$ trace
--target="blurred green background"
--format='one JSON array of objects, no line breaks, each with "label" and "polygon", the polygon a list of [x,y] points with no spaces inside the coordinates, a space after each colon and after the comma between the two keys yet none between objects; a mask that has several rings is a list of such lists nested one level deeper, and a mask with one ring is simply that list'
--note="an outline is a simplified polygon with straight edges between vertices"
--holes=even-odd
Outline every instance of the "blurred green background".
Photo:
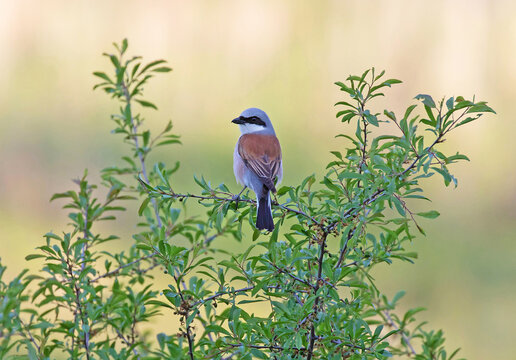
[{"label": "blurred green background", "polygon": [[[515,118],[514,111],[516,71],[516,2],[509,0],[468,0],[443,1],[399,0],[370,1],[151,1],[28,1],[0,0],[0,255],[11,276],[28,265],[22,258],[42,242],[42,233],[66,230],[66,215],[59,202],[49,203],[51,194],[72,188],[71,179],[80,176],[86,167],[95,181],[101,168],[117,163],[125,150],[120,138],[110,134],[109,114],[116,111],[115,104],[100,92],[93,92],[93,71],[111,69],[102,52],[112,50],[111,43],[128,37],[130,53],[144,56],[148,60],[166,58],[175,71],[157,78],[147,86],[147,97],[158,105],[160,112],[146,112],[151,128],[158,129],[171,118],[185,146],[163,149],[151,160],[182,161],[182,169],[174,180],[175,189],[192,189],[192,174],[203,175],[214,183],[226,182],[234,187],[231,158],[239,130],[228,122],[250,105],[264,108],[273,120],[284,150],[285,185],[295,184],[303,177],[314,172],[321,174],[330,150],[342,149],[346,144],[332,137],[338,132],[353,132],[335,120],[333,104],[344,96],[333,83],[372,66],[405,83],[387,91],[387,98],[376,101],[377,110],[403,111],[420,92],[437,97],[459,95],[485,100],[498,112],[460,129],[443,146],[448,151],[466,153],[472,161],[458,164],[453,168],[459,179],[459,188],[445,188],[440,179],[428,180],[428,196],[443,216],[426,224],[427,236],[413,242],[420,257],[415,265],[395,263],[376,276],[382,289],[391,296],[401,289],[408,290],[402,307],[426,306],[428,310],[419,317],[429,320],[431,328],[444,328],[450,348],[463,347],[461,355],[470,359],[513,359],[516,312],[516,221]],[[117,245],[121,250],[130,244],[135,209],[121,216],[122,223],[105,225],[106,231],[124,235]],[[166,321],[155,326],[163,332]],[[224,239],[229,248],[234,240]]]}]

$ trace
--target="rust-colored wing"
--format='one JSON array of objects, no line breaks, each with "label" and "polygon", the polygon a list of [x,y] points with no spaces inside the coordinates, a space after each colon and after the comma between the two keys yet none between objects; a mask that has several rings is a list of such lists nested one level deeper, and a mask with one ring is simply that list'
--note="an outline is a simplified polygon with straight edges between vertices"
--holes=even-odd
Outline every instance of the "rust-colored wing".
[{"label": "rust-colored wing", "polygon": [[274,180],[278,175],[281,168],[281,148],[278,140],[275,135],[252,134],[245,134],[240,137],[238,145],[238,151],[246,166],[263,181],[264,185],[269,189],[274,192],[276,191],[274,184]]}]

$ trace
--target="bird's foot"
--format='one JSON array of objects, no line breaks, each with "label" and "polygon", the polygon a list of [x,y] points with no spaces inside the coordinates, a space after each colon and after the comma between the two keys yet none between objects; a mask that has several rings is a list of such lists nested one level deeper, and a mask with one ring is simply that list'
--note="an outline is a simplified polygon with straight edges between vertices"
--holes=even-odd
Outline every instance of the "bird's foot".
[{"label": "bird's foot", "polygon": [[238,208],[240,198],[240,194],[238,195],[236,195],[231,198],[232,201],[235,202],[235,210],[239,209]]},{"label": "bird's foot", "polygon": [[240,197],[243,192],[247,187],[245,185],[244,187],[237,195],[233,196],[231,200],[235,202],[235,210],[239,209],[238,208],[238,204],[239,204]]}]

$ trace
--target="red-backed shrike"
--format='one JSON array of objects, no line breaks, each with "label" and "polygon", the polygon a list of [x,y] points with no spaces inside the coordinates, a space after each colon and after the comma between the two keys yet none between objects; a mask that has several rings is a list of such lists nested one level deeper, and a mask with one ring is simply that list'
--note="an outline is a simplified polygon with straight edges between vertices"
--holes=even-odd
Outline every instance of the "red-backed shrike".
[{"label": "red-backed shrike", "polygon": [[257,212],[256,227],[261,230],[265,229],[271,232],[274,228],[274,224],[272,216],[271,207],[270,192],[276,192],[275,181],[280,182],[283,174],[281,148],[270,120],[265,112],[257,108],[249,108],[241,113],[239,117],[231,121],[239,126],[241,131],[241,135],[236,145],[234,153],[234,172],[237,182],[251,189],[255,192],[257,199]]}]

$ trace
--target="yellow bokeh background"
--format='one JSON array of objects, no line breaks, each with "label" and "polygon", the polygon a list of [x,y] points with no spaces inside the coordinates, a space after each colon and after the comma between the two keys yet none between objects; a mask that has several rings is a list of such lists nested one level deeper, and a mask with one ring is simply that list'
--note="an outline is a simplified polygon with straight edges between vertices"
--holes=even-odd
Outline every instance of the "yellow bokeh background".
[{"label": "yellow bokeh background", "polygon": [[[423,306],[429,309],[419,317],[429,321],[429,327],[444,329],[449,349],[462,347],[461,355],[469,359],[514,359],[516,324],[516,186],[515,154],[516,2],[508,0],[465,0],[301,1],[297,0],[227,1],[28,1],[2,0],[0,6],[0,256],[11,277],[26,266],[37,266],[22,259],[43,241],[41,234],[66,230],[66,213],[58,202],[48,203],[51,194],[72,188],[71,180],[88,168],[93,181],[98,181],[100,169],[117,163],[126,150],[120,138],[109,133],[113,126],[108,117],[117,108],[101,91],[92,92],[94,70],[110,71],[110,65],[100,53],[112,50],[111,43],[128,37],[130,54],[143,55],[147,60],[166,58],[175,71],[157,78],[146,87],[147,98],[158,104],[159,112],[144,111],[150,127],[158,130],[171,118],[185,145],[160,150],[151,162],[161,160],[171,164],[179,159],[183,167],[174,179],[175,189],[193,189],[192,174],[203,175],[214,184],[225,182],[234,186],[231,158],[239,130],[229,122],[246,107],[257,106],[266,110],[273,121],[284,150],[285,185],[293,185],[306,175],[322,172],[331,150],[342,150],[346,143],[332,137],[338,132],[354,131],[336,120],[334,104],[344,96],[333,83],[373,66],[405,82],[391,89],[376,104],[378,112],[386,108],[399,112],[414,102],[414,96],[423,92],[438,97],[462,95],[488,101],[498,115],[489,115],[453,133],[443,147],[449,153],[459,150],[472,160],[452,167],[460,186],[445,188],[440,179],[426,181],[431,208],[441,211],[441,218],[424,223],[428,235],[413,241],[419,257],[415,265],[396,263],[376,275],[383,290],[391,296],[401,289],[408,290],[402,308]],[[105,230],[123,235],[116,246],[122,250],[132,242],[134,208],[121,216],[121,223],[104,225]],[[223,239],[222,247],[235,245],[232,239]],[[161,321],[156,332],[165,331],[166,322]]]}]

